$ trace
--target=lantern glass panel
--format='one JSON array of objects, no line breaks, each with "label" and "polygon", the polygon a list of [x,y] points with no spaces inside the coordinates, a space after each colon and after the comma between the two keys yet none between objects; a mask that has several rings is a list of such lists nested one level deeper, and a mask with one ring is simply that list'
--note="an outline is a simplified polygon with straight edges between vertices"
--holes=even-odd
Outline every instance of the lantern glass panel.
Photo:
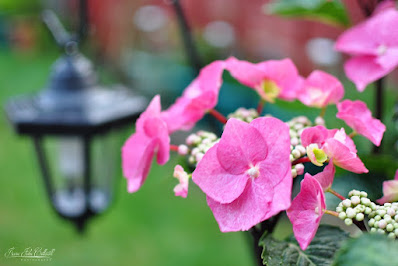
[{"label": "lantern glass panel", "polygon": [[[73,136],[49,137],[44,140],[44,146],[46,150],[48,163],[52,178],[53,189],[52,198],[52,203],[56,209],[61,215],[72,218],[82,216],[88,211],[92,213],[102,213],[109,205],[113,196],[115,174],[118,158],[117,153],[119,150],[117,145],[118,143],[117,131],[110,134],[106,134],[94,136],[85,140],[83,136]],[[88,170],[89,178],[85,177]],[[85,151],[85,144],[89,148]],[[90,160],[86,162],[86,157]],[[88,140],[88,144],[84,143]],[[89,152],[86,156],[85,152]]]}]

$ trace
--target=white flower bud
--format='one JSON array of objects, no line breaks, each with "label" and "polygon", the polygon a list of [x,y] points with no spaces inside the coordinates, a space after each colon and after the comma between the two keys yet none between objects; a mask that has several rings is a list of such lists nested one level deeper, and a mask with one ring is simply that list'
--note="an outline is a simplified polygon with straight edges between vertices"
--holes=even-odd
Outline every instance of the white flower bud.
[{"label": "white flower bud", "polygon": [[386,213],[386,211],[382,209],[381,210],[377,210],[377,214],[383,217]]},{"label": "white flower bud", "polygon": [[370,232],[372,233],[376,233],[377,229],[373,227],[374,228],[371,228]]},{"label": "white flower bud", "polygon": [[336,212],[341,213],[339,212],[343,212],[343,208],[339,206],[337,207],[336,208]]},{"label": "white flower bud", "polygon": [[338,216],[341,220],[345,220],[347,217],[346,213],[344,212],[340,212]]},{"label": "white flower bud", "polygon": [[346,207],[351,207],[351,201],[348,199],[346,199],[342,201],[343,205]]},{"label": "white flower bud", "polygon": [[381,216],[379,215],[377,215],[373,218],[377,221],[380,221],[381,220]]},{"label": "white flower bud", "polygon": [[304,174],[304,165],[302,164],[297,164],[296,166],[295,164],[295,168],[296,170],[298,175],[300,175]]},{"label": "white flower bud", "polygon": [[375,223],[375,220],[373,219],[371,219],[368,221],[368,225],[371,227],[373,227]]},{"label": "white flower bud", "polygon": [[318,116],[317,118],[316,116],[315,123],[316,125],[320,125],[324,126],[325,124],[325,122],[323,118]]},{"label": "white flower bud", "polygon": [[296,149],[294,149],[291,153],[295,159],[297,159],[301,157],[301,155],[300,151],[299,151]]},{"label": "white flower bud", "polygon": [[188,147],[185,145],[179,145],[178,148],[178,154],[181,155],[186,155],[188,152]]},{"label": "white flower bud", "polygon": [[391,233],[388,234],[388,238],[393,239],[397,238],[396,237],[395,234],[391,232]]},{"label": "white flower bud", "polygon": [[353,225],[351,224],[353,223],[352,219],[348,218],[347,217],[344,221],[347,226]]},{"label": "white flower bud", "polygon": [[398,238],[398,229],[396,229],[395,228],[394,233]]},{"label": "white flower bud", "polygon": [[359,221],[363,221],[364,219],[364,214],[362,213],[358,213],[355,217],[356,220]]},{"label": "white flower bud", "polygon": [[291,145],[295,146],[299,144],[299,141],[297,137],[295,137],[291,138],[291,142],[290,140]]},{"label": "white flower bud", "polygon": [[351,199],[352,204],[354,205],[358,205],[361,201],[359,197],[357,196],[352,196]]},{"label": "white flower bud", "polygon": [[386,214],[387,215],[384,215],[383,219],[388,223],[392,221],[392,219],[390,215]]},{"label": "white flower bud", "polygon": [[300,155],[305,155],[306,154],[306,150],[304,146],[300,145],[298,145],[294,148],[296,149],[302,154]]},{"label": "white flower bud", "polygon": [[297,173],[296,169],[291,169],[291,173],[293,178],[297,177]]},{"label": "white flower bud", "polygon": [[386,229],[388,232],[392,232],[394,230],[394,226],[391,224],[387,224]]},{"label": "white flower bud", "polygon": [[387,224],[388,223],[384,220],[380,220],[378,223],[378,227],[382,229],[386,228]]},{"label": "white flower bud", "polygon": [[199,163],[202,159],[204,155],[203,153],[197,153],[195,156],[196,161]]},{"label": "white flower bud", "polygon": [[387,211],[387,214],[391,216],[392,217],[394,217],[396,213],[396,212],[393,208],[389,208]]},{"label": "white flower bud", "polygon": [[369,206],[371,202],[368,198],[364,197],[363,197],[360,199],[362,204],[368,206]]},{"label": "white flower bud", "polygon": [[357,213],[353,208],[350,207],[346,209],[346,213],[348,218],[353,218],[355,217]]},{"label": "white flower bud", "polygon": [[385,234],[385,231],[381,229],[379,229],[376,231],[380,234]]},{"label": "white flower bud", "polygon": [[292,127],[296,130],[299,130],[303,128],[303,124],[297,123],[299,124],[296,124]]},{"label": "white flower bud", "polygon": [[365,214],[369,215],[372,211],[372,209],[368,207],[366,207],[365,210]]},{"label": "white flower bud", "polygon": [[398,222],[398,214],[394,216],[394,220],[397,222]]},{"label": "white flower bud", "polygon": [[293,162],[295,160],[292,154],[290,154],[290,162]]},{"label": "white flower bud", "polygon": [[368,194],[364,191],[361,191],[360,194],[361,197],[367,198]]}]

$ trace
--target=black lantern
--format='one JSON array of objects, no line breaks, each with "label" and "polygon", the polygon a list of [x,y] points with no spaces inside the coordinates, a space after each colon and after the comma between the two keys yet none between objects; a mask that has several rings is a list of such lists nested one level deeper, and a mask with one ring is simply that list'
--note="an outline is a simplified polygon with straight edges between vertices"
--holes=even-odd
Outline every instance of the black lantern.
[{"label": "black lantern", "polygon": [[[130,90],[120,86],[112,89],[103,87],[97,84],[96,77],[91,62],[78,52],[76,41],[71,38],[63,38],[67,36],[52,13],[48,13],[47,21],[53,34],[64,47],[64,54],[54,63],[47,87],[36,95],[16,97],[8,101],[5,108],[8,118],[18,134],[27,135],[32,138],[45,186],[45,190],[53,208],[60,216],[75,223],[79,231],[83,231],[86,220],[104,211],[110,204],[112,198],[114,176],[117,166],[113,162],[118,159],[120,147],[113,145],[115,140],[114,135],[117,129],[127,125],[131,126],[147,104],[146,98],[134,95]],[[60,41],[61,36],[65,41]]]}]

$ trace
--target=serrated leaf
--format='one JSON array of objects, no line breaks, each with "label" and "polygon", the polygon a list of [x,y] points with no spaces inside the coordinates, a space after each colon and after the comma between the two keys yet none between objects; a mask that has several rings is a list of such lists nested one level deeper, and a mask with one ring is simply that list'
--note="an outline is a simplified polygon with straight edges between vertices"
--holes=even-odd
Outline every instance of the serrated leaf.
[{"label": "serrated leaf", "polygon": [[265,5],[265,12],[270,14],[274,14],[289,17],[303,17],[309,19],[320,21],[324,23],[347,27],[349,25],[349,21],[348,16],[346,10],[344,6],[340,0],[333,0],[329,1],[323,0],[277,0],[273,2]]},{"label": "serrated leaf", "polygon": [[301,250],[297,242],[293,236],[284,241],[275,240],[271,235],[267,234],[262,237],[259,242],[259,245],[263,247],[262,257],[264,265],[272,266],[277,265],[287,266],[290,265],[298,265],[302,266],[311,265],[331,265],[335,252],[339,249],[342,244],[342,242],[348,238],[348,233],[336,227],[325,225],[321,225],[318,230],[317,233],[311,243],[305,251]]},{"label": "serrated leaf", "polygon": [[347,241],[337,253],[333,265],[338,266],[360,266],[364,265],[381,266],[387,265],[390,266],[398,266],[398,261],[397,257],[398,249],[398,242],[393,240],[388,239],[385,235],[375,234],[363,234],[358,238]]}]

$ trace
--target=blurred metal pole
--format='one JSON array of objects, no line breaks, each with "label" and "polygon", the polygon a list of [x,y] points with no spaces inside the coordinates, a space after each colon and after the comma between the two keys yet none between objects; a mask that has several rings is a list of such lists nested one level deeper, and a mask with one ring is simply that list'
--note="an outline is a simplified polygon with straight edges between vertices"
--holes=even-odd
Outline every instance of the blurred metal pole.
[{"label": "blurred metal pole", "polygon": [[178,0],[170,0],[171,4],[172,4],[177,17],[180,29],[181,35],[183,39],[184,44],[187,56],[190,63],[198,74],[202,66],[200,58],[195,44],[192,35],[191,29],[186,18],[182,7]]}]

